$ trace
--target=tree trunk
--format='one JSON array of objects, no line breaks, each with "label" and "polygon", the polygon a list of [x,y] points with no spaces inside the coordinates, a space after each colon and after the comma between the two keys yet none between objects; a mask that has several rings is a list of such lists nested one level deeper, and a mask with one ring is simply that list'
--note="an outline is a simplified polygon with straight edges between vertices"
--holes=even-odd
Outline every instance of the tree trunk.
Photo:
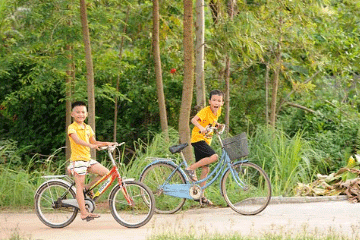
[{"label": "tree trunk", "polygon": [[[71,110],[72,112],[71,106],[72,86],[73,79],[75,78],[74,73],[75,75],[75,68],[71,51],[72,51],[72,47],[70,45],[66,45],[66,49],[68,53],[68,58],[70,62],[68,65],[68,69],[66,72],[67,77],[66,78],[66,125],[65,132],[67,133],[68,126],[71,124]],[[70,143],[68,134],[66,134],[66,148],[65,152],[67,161],[69,158],[70,160],[71,151],[70,147]]]},{"label": "tree trunk", "polygon": [[[192,29],[193,25],[193,18],[192,11],[193,5],[192,0],[184,0],[184,38],[183,42],[184,48],[184,75],[183,86],[182,99],[179,120],[179,134],[181,143],[190,143],[190,128],[189,124],[190,118],[191,106],[193,94],[193,86],[194,82],[193,73],[193,33]],[[190,162],[193,160],[192,149],[189,147],[184,149],[184,154],[187,160]]]},{"label": "tree trunk", "polygon": [[230,69],[231,61],[229,56],[227,55],[226,59],[225,78],[225,100],[224,98],[225,104],[225,117],[226,133],[230,132],[229,131],[230,125]]},{"label": "tree trunk", "polygon": [[[94,80],[93,65],[91,53],[91,49],[89,31],[87,19],[87,15],[86,6],[85,0],[80,0],[80,14],[82,29],[83,37],[85,52],[85,57],[87,73],[87,82],[88,104],[88,120],[89,124],[95,132],[95,107],[94,84]],[[91,149],[91,154],[92,158],[96,159],[96,151],[93,149]]]},{"label": "tree trunk", "polygon": [[196,34],[196,42],[195,46],[196,52],[195,51],[196,59],[196,65],[195,72],[196,86],[197,106],[200,110],[205,106],[206,102],[205,91],[204,69],[205,35],[205,28],[204,5],[204,0],[196,0],[196,24],[195,28]]},{"label": "tree trunk", "polygon": [[265,82],[265,114],[266,124],[269,124],[269,76],[270,68],[269,63],[266,63],[266,67]]},{"label": "tree trunk", "polygon": [[[229,54],[228,54],[226,58],[225,80],[225,105],[226,112],[225,113],[225,120],[226,130],[227,134],[229,132],[230,124],[230,72],[231,62]],[[230,0],[229,4],[228,13],[231,22],[233,20],[235,3],[235,0]]]},{"label": "tree trunk", "polygon": [[159,1],[157,0],[153,0],[153,49],[155,69],[158,100],[159,106],[160,118],[161,128],[165,135],[167,140],[168,132],[168,126],[166,109],[165,98],[163,89],[162,70],[160,54],[159,37]]},{"label": "tree trunk", "polygon": [[279,23],[279,41],[277,45],[276,56],[276,62],[272,90],[271,112],[270,117],[270,127],[271,125],[274,129],[275,128],[277,115],[276,109],[277,111],[277,96],[279,81],[281,69],[282,61],[281,62],[282,33],[282,19],[280,16]]},{"label": "tree trunk", "polygon": [[[130,8],[129,6],[127,9],[127,11],[126,18],[124,26],[123,35],[121,38],[120,48],[119,53],[119,61],[121,65],[123,49],[124,41],[124,35],[126,34],[127,28],[127,24],[129,16]],[[115,97],[114,116],[114,127],[113,138],[113,142],[116,142],[117,140],[117,127],[118,109],[118,97]],[[119,92],[120,78],[121,78],[119,73],[116,84],[116,92]]]}]

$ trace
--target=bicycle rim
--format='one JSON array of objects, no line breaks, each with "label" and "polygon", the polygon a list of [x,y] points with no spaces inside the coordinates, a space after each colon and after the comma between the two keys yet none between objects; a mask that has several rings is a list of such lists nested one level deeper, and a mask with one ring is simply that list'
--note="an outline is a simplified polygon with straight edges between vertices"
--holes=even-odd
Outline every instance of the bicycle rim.
[{"label": "bicycle rim", "polygon": [[[144,225],[150,220],[154,213],[154,201],[155,201],[150,189],[143,185],[142,183],[134,181],[128,181],[125,183],[125,187],[127,194],[124,194],[123,188],[118,185],[112,191],[109,198],[109,204],[111,212],[116,221],[122,225],[129,228],[136,228],[140,227]],[[129,197],[132,203],[130,205],[127,199]]]},{"label": "bicycle rim", "polygon": [[222,189],[222,193],[225,199],[225,200],[232,209],[237,212],[244,215],[254,215],[259,213],[265,209],[269,203],[271,198],[271,188],[270,181],[266,173],[258,166],[252,163],[247,162],[243,163],[238,163],[232,166],[232,168],[234,171],[235,175],[233,175],[230,169],[226,172],[223,178],[221,183]]},{"label": "bicycle rim", "polygon": [[62,182],[58,181],[53,181],[46,184],[41,187],[37,191],[35,195],[35,207],[36,213],[40,220],[46,225],[53,228],[61,228],[66,226],[73,222],[77,214],[78,209],[71,207],[61,207],[60,198],[65,199],[75,199],[75,193],[72,189],[68,189],[69,187],[68,185]]},{"label": "bicycle rim", "polygon": [[158,163],[148,167],[140,177],[140,181],[142,182],[151,189],[154,195],[155,199],[155,213],[167,214],[174,213],[180,210],[184,204],[186,200],[185,198],[179,198],[171,196],[164,194],[161,187],[170,175],[170,174],[174,172],[173,176],[168,180],[167,184],[185,184],[186,182],[184,176],[177,169],[174,173],[175,167],[165,163]]}]

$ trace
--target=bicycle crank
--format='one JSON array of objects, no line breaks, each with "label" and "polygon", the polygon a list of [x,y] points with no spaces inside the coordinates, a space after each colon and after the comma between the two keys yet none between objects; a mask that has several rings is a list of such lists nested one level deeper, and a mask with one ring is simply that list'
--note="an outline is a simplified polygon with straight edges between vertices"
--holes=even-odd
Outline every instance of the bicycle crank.
[{"label": "bicycle crank", "polygon": [[202,191],[201,189],[198,185],[194,185],[189,189],[189,193],[191,197],[195,200],[199,200],[201,196]]}]

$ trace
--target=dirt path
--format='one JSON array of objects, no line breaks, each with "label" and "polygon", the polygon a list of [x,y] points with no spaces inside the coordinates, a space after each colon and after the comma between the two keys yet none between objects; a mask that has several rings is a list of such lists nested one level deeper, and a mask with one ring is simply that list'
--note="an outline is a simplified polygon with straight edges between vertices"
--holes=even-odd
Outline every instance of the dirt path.
[{"label": "dirt path", "polygon": [[360,239],[360,204],[352,204],[346,201],[337,201],[335,202],[301,203],[285,204],[275,204],[269,205],[265,211],[255,216],[243,216],[236,213],[228,208],[206,208],[183,211],[177,214],[167,215],[154,215],[153,219],[145,226],[137,229],[128,229],[116,223],[110,214],[102,214],[101,218],[90,222],[81,221],[79,217],[68,227],[61,229],[51,229],[42,224],[34,213],[10,213],[0,212],[0,239],[8,239],[16,233],[25,239],[49,239],[53,240],[62,239],[86,239],[90,240],[94,239],[146,239],[151,236],[163,233],[191,233],[195,234],[210,233],[218,233],[225,234],[237,232],[243,235],[258,235],[268,233],[280,233],[284,234],[291,233],[319,233],[323,235],[332,231],[341,234],[346,235],[353,239]]}]

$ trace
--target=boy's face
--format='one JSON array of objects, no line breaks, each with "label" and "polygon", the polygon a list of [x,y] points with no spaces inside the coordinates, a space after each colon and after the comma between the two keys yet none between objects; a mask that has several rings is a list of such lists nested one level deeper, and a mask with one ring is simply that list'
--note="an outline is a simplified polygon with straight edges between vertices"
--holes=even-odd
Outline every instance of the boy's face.
[{"label": "boy's face", "polygon": [[222,95],[212,95],[211,99],[209,99],[209,104],[211,109],[213,113],[216,113],[219,109],[222,105],[223,107],[223,99]]},{"label": "boy's face", "polygon": [[77,123],[83,123],[85,120],[87,116],[88,115],[86,106],[77,106],[73,108],[71,115]]}]

